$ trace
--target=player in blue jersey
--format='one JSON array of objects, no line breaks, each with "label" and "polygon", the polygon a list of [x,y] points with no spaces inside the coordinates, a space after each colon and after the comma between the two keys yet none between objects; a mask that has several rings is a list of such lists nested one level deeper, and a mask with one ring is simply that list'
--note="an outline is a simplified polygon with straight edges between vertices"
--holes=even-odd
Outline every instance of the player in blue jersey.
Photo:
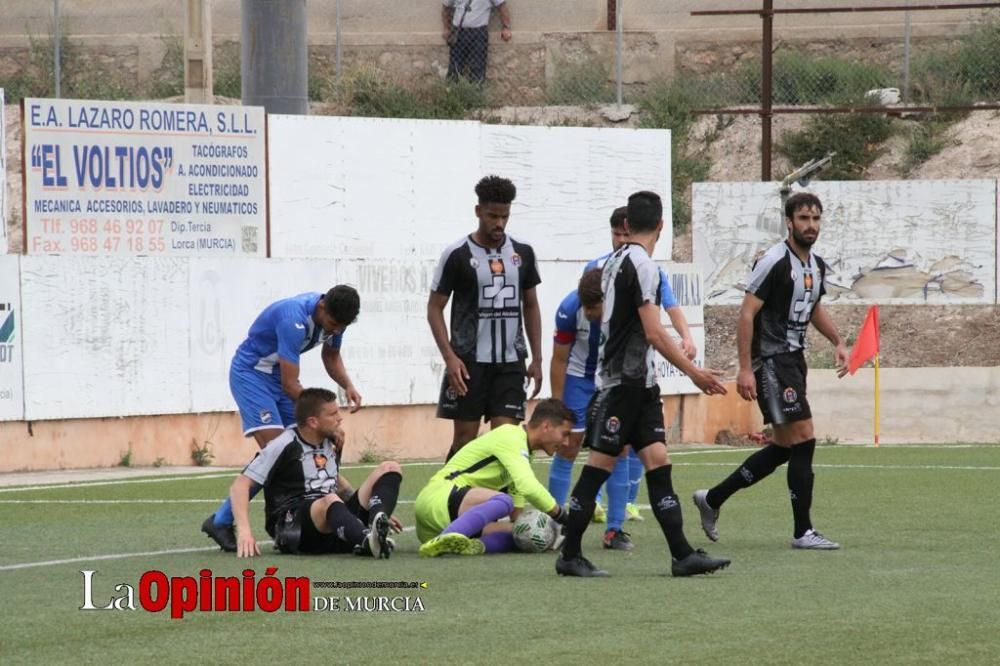
[{"label": "player in blue jersey", "polygon": [[[286,429],[295,425],[295,403],[303,389],[299,379],[299,362],[301,353],[322,345],[322,361],[328,374],[345,392],[350,411],[355,412],[360,408],[362,399],[346,370],[340,351],[344,329],[355,321],[360,309],[360,297],[354,288],[339,284],[325,293],[311,292],[280,300],[268,306],[253,322],[246,338],[237,349],[230,366],[230,387],[240,413],[244,435],[253,438],[261,449]],[[236,552],[231,501],[227,499],[218,510],[202,523],[202,530],[228,552]],[[338,447],[343,445],[343,432],[334,440]]]},{"label": "player in blue jersey", "polygon": [[[575,420],[569,440],[557,450],[550,465],[549,482],[550,492],[560,505],[564,504],[569,491],[573,464],[582,444],[587,406],[595,390],[595,380],[600,340],[600,324],[603,308],[600,268],[592,268],[585,272],[576,289],[564,298],[556,313],[553,353],[550,369],[553,397],[561,399],[574,414]],[[617,464],[618,474],[613,474],[607,483],[611,515],[594,521],[609,523],[604,540],[605,548],[629,551],[634,548],[628,534],[622,530],[628,491],[628,456],[624,453]]]}]

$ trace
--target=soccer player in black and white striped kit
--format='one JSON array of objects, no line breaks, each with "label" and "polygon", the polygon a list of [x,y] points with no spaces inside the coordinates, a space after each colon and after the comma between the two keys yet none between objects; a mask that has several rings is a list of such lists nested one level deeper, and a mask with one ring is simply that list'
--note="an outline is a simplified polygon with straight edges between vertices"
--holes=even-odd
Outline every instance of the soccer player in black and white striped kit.
[{"label": "soccer player in black and white striped kit", "polygon": [[656,371],[657,352],[689,377],[707,395],[727,393],[714,371],[697,367],[673,341],[660,322],[661,296],[659,267],[650,259],[663,226],[661,197],[652,192],[642,191],[629,196],[626,223],[629,241],[613,253],[602,268],[602,289],[604,296],[596,392],[588,405],[584,441],[591,452],[571,495],[562,554],[556,561],[556,571],[559,575],[588,577],[609,575],[582,556],[581,539],[591,519],[598,490],[607,479],[626,443],[632,445],[645,469],[651,508],[666,538],[672,557],[671,572],[675,577],[710,573],[729,565],[729,559],[711,557],[703,551],[694,549],[684,536],[680,503],[672,485],[670,462],[665,442],[664,418]]},{"label": "soccer player in black and white striped kit", "polygon": [[[509,179],[488,175],[476,184],[478,228],[445,249],[433,277],[427,309],[428,323],[446,366],[441,388],[437,416],[454,422],[454,435],[448,458],[478,435],[480,421],[485,418],[492,427],[520,423],[525,417],[526,377],[534,382],[533,398],[539,393],[542,381],[541,318],[536,292],[540,280],[533,247],[505,233],[517,189]],[[444,307],[452,299],[450,335],[444,319]],[[529,346],[531,361],[525,367]]]},{"label": "soccer player in black and white striped kit", "polygon": [[751,455],[728,477],[711,489],[695,491],[693,500],[699,510],[703,529],[712,542],[719,539],[717,523],[721,506],[733,494],[760,481],[787,462],[787,479],[793,517],[792,548],[815,550],[836,550],[840,545],[828,539],[813,528],[810,515],[814,482],[812,463],[816,444],[810,407],[806,397],[807,368],[804,354],[807,327],[810,322],[834,345],[839,377],[846,375],[849,354],[832,320],[819,302],[825,291],[826,263],[810,249],[819,236],[822,205],[817,196],[799,192],[788,199],[784,210],[788,232],[787,240],[773,246],[756,261],[748,280],[738,323],[737,338],[739,369],[737,377],[737,391],[746,400],[756,400],[766,422],[773,425],[774,441]]}]

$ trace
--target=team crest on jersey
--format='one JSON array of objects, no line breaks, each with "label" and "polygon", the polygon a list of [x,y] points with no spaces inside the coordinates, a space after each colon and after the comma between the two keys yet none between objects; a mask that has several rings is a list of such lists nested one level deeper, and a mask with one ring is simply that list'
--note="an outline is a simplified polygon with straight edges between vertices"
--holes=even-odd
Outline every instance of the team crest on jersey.
[{"label": "team crest on jersey", "polygon": [[605,426],[607,432],[611,434],[615,434],[619,432],[620,428],[620,421],[616,416],[612,416],[607,419]]},{"label": "team crest on jersey", "polygon": [[474,257],[471,257],[469,261],[470,265],[473,269],[477,269],[480,265],[478,260]]},{"label": "team crest on jersey", "polygon": [[267,425],[265,424],[270,424],[273,420],[273,416],[270,410],[261,410],[259,414],[259,418],[261,423]]},{"label": "team crest on jersey", "polygon": [[318,471],[325,469],[328,461],[328,459],[326,455],[322,453],[314,453],[313,456],[314,463]]},{"label": "team crest on jersey", "polygon": [[795,270],[793,269],[790,274],[791,280],[793,281],[797,280],[798,275],[797,274]]},{"label": "team crest on jersey", "polygon": [[795,390],[790,387],[784,388],[783,397],[785,402],[790,404],[795,402],[797,398],[797,394]]},{"label": "team crest on jersey", "polygon": [[505,271],[503,260],[501,257],[496,257],[489,260],[489,264],[490,272],[495,275],[499,274],[503,274]]},{"label": "team crest on jersey", "polygon": [[513,253],[511,257],[512,262],[515,267],[519,267],[523,261],[518,253]]},{"label": "team crest on jersey", "polygon": [[804,289],[808,291],[808,290],[812,290],[813,286],[813,277],[811,273],[804,273]]}]

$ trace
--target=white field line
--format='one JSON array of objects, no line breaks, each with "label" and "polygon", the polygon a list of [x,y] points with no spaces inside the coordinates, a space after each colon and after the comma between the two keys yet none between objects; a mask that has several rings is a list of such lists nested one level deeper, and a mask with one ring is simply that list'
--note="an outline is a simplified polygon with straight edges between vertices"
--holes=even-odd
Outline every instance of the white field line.
[{"label": "white field line", "polygon": [[[191,475],[166,476],[140,479],[124,479],[103,481],[50,484],[38,484],[30,486],[17,486],[0,488],[0,494],[6,493],[53,489],[83,488],[118,485],[156,483],[223,478],[233,478],[238,467],[230,471]],[[861,465],[835,464],[813,464],[817,467],[828,467],[896,469],[953,469],[958,470],[973,469],[996,470],[998,467],[950,466]],[[733,453],[747,455],[751,448],[702,449],[685,451],[671,451],[671,457],[679,457],[699,455],[719,455]],[[888,450],[897,449],[958,449],[979,448],[983,445],[921,445],[895,445],[883,447]],[[434,466],[442,466],[441,461],[417,461],[401,463],[403,467]],[[374,468],[377,464],[353,464],[341,466],[345,470]],[[679,465],[699,465],[712,466],[725,465],[730,463],[680,463]],[[845,450],[872,448],[872,446],[844,446]],[[577,461],[581,462],[587,458],[585,453],[579,456]],[[546,458],[538,458],[535,462],[544,462]]]},{"label": "white field line", "polygon": [[[0,499],[0,505],[33,504],[70,504],[93,505],[114,505],[119,504],[124,505],[161,504],[165,505],[178,504],[192,504],[203,503],[220,504],[222,500],[218,498],[211,499],[139,499],[117,500],[81,499],[46,499],[12,500]],[[413,504],[415,500],[398,500],[396,504]]]},{"label": "white field line", "polygon": [[[127,553],[119,553],[53,560],[30,562],[0,566],[0,571],[7,571],[81,563],[106,560],[114,560],[141,557],[202,552],[219,551],[217,546],[198,547]],[[258,541],[259,545],[270,545],[273,541]],[[413,531],[414,527],[404,527],[403,532]]]}]

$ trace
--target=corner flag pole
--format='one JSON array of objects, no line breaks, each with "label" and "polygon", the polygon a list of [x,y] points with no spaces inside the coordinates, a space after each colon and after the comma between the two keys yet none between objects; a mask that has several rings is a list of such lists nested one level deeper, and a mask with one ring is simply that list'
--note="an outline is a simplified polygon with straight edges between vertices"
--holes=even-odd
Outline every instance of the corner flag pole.
[{"label": "corner flag pole", "polygon": [[874,444],[875,448],[879,447],[879,427],[880,405],[880,392],[879,369],[879,354],[876,354],[874,358]]}]

